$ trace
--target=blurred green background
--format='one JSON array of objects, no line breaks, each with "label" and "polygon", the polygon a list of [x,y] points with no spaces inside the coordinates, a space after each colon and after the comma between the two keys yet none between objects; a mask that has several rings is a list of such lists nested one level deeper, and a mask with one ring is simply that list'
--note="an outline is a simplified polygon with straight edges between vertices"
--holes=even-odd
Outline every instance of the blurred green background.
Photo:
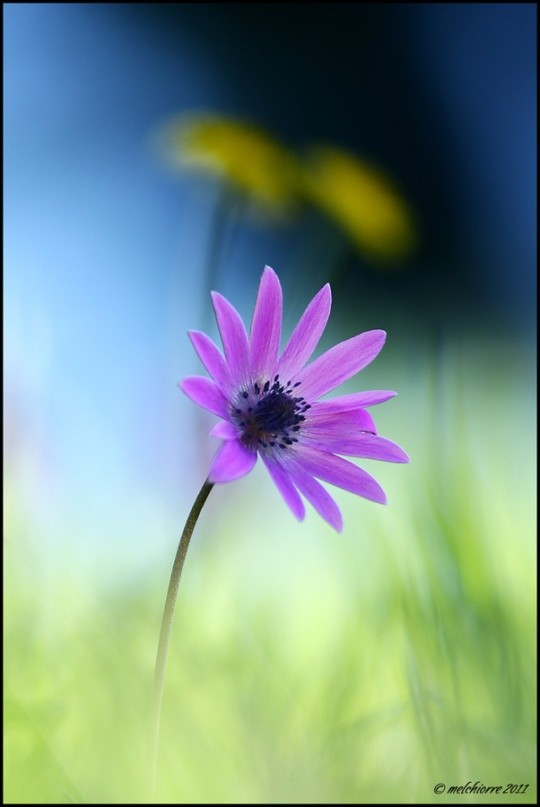
[{"label": "blurred green background", "polygon": [[[216,446],[206,433],[212,424],[174,386],[181,377],[200,371],[185,333],[188,328],[209,328],[208,283],[225,293],[248,321],[263,264],[271,264],[284,282],[286,335],[313,294],[330,279],[335,305],[320,350],[364,330],[383,327],[389,334],[382,355],[343,390],[395,389],[399,397],[371,410],[381,434],[401,444],[412,458],[408,467],[363,461],[388,492],[387,508],[336,491],[346,526],[339,537],[310,510],[303,525],[293,520],[263,468],[211,494],[190,547],[180,591],[165,689],[157,800],[168,803],[532,803],[536,801],[535,449],[536,395],[533,306],[535,249],[535,14],[534,5],[338,4],[307,7],[227,4],[5,4],[4,561],[4,800],[8,803],[148,803],[148,709],[159,626],[176,542]],[[154,135],[171,116],[205,110],[255,121],[300,159],[313,143],[328,142],[385,171],[415,216],[416,249],[382,263],[306,197],[292,214],[275,218],[235,197],[223,208],[223,181],[207,173],[169,171]],[[434,787],[468,784],[529,786],[506,794],[435,795]]]}]

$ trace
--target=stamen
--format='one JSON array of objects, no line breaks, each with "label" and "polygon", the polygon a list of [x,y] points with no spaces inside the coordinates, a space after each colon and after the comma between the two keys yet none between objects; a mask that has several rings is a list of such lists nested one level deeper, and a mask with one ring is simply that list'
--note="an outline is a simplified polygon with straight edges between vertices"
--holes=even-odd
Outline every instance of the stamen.
[{"label": "stamen", "polygon": [[248,448],[261,451],[273,449],[277,446],[284,450],[298,442],[298,437],[293,437],[291,433],[298,433],[301,429],[301,423],[306,419],[303,413],[310,407],[302,396],[295,397],[292,390],[301,384],[290,379],[285,386],[279,380],[279,374],[275,375],[274,380],[254,381],[249,389],[239,391],[240,396],[250,404],[246,410],[238,406],[231,410],[234,419],[242,432],[242,442]]}]

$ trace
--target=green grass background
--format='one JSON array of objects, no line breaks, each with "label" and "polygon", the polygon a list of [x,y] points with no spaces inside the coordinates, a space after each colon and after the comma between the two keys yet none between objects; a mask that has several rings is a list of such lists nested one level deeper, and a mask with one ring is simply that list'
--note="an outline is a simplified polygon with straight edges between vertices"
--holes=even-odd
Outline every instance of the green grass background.
[{"label": "green grass background", "polygon": [[[346,517],[344,533],[337,537],[311,510],[301,526],[292,519],[262,468],[235,484],[213,490],[190,548],[181,586],[166,678],[157,799],[166,803],[532,803],[536,800],[535,705],[535,383],[525,347],[518,342],[469,338],[445,342],[439,351],[412,343],[386,348],[380,360],[350,385],[348,390],[393,387],[400,397],[372,410],[381,433],[400,443],[412,456],[408,466],[363,462],[385,486],[390,504],[383,508],[340,491],[335,494]],[[4,800],[9,803],[145,803],[148,799],[147,723],[156,644],[167,583],[178,537],[156,511],[156,536],[133,533],[125,551],[155,540],[155,554],[145,573],[101,559],[94,567],[78,563],[72,548],[78,533],[60,519],[41,524],[28,505],[27,477],[7,467],[5,485],[5,769]],[[435,796],[435,784],[462,785],[479,780],[486,785],[529,784],[526,794]],[[48,557],[46,532],[61,531],[65,552]],[[193,499],[203,479],[193,472]]]}]

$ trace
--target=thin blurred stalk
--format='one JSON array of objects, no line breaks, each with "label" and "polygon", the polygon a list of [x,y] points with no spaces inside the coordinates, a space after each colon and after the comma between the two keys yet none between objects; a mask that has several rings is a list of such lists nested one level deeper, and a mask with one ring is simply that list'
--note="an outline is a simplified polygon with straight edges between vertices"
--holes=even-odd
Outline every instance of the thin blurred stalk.
[{"label": "thin blurred stalk", "polygon": [[428,388],[430,393],[430,407],[429,418],[432,482],[437,497],[444,495],[445,486],[442,478],[441,469],[447,469],[446,443],[447,425],[447,403],[444,386],[444,371],[446,367],[446,342],[443,324],[439,322],[433,322],[431,329]]},{"label": "thin blurred stalk", "polygon": [[[245,200],[244,196],[229,183],[225,181],[221,186],[209,229],[209,242],[205,270],[205,280],[203,292],[203,304],[201,318],[201,330],[211,333],[214,327],[212,316],[212,309],[207,304],[211,291],[218,290],[221,272],[226,252],[226,247],[231,245],[235,231],[241,218]],[[197,433],[206,434],[209,429],[208,413],[201,409],[197,413]],[[207,447],[200,453],[200,465],[202,473],[208,466],[210,458]]]},{"label": "thin blurred stalk", "polygon": [[[211,291],[216,290],[219,284],[220,272],[224,259],[227,236],[230,244],[236,227],[241,216],[244,205],[244,197],[226,181],[221,187],[209,230],[209,244],[206,262],[205,275],[204,304],[205,319],[208,315],[209,310],[206,303]],[[203,328],[211,327],[211,323],[206,318],[203,324]]]},{"label": "thin blurred stalk", "polygon": [[296,281],[292,287],[289,303],[292,308],[301,312],[300,305],[305,296],[305,283],[307,277],[313,288],[321,288],[326,282],[330,282],[334,299],[336,299],[335,288],[337,279],[348,269],[352,255],[352,250],[348,240],[334,224],[315,211],[311,211],[308,218],[306,236],[302,241],[291,259],[289,272],[292,280]]},{"label": "thin blurred stalk", "polygon": [[203,507],[213,487],[213,483],[206,480],[199,493],[188,516],[179,544],[174,561],[168,588],[160,632],[155,668],[151,710],[151,730],[150,743],[151,765],[151,798],[154,799],[157,779],[157,766],[161,711],[163,696],[166,665],[178,589],[185,559],[193,531]]}]

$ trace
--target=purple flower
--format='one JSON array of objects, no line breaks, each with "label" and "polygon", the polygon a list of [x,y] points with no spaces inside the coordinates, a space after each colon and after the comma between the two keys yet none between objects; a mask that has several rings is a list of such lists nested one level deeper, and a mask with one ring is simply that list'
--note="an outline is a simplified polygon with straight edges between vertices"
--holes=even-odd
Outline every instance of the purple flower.
[{"label": "purple flower", "polygon": [[190,331],[189,336],[202,362],[213,379],[197,376],[185,378],[178,386],[195,402],[222,419],[209,433],[224,440],[213,461],[208,478],[210,482],[225,483],[243,476],[251,471],[260,455],[279,491],[295,517],[300,521],[306,515],[301,493],[334,529],[342,531],[342,516],[336,503],[318,479],[376,502],[386,503],[385,492],[372,476],[340,455],[404,463],[410,459],[398,445],[378,435],[375,424],[366,407],[380,403],[397,394],[390,391],[357,392],[321,401],[321,397],[356,374],[372,361],[382,349],[386,336],[383,330],[368,331],[338,344],[306,366],[325,328],[331,309],[331,288],[327,283],[308,305],[281,354],[282,292],[278,277],[270,267],[265,267],[260,284],[249,336],[237,311],[221,294],[212,291],[212,300],[224,350],[224,357],[209,336],[197,331]]}]

